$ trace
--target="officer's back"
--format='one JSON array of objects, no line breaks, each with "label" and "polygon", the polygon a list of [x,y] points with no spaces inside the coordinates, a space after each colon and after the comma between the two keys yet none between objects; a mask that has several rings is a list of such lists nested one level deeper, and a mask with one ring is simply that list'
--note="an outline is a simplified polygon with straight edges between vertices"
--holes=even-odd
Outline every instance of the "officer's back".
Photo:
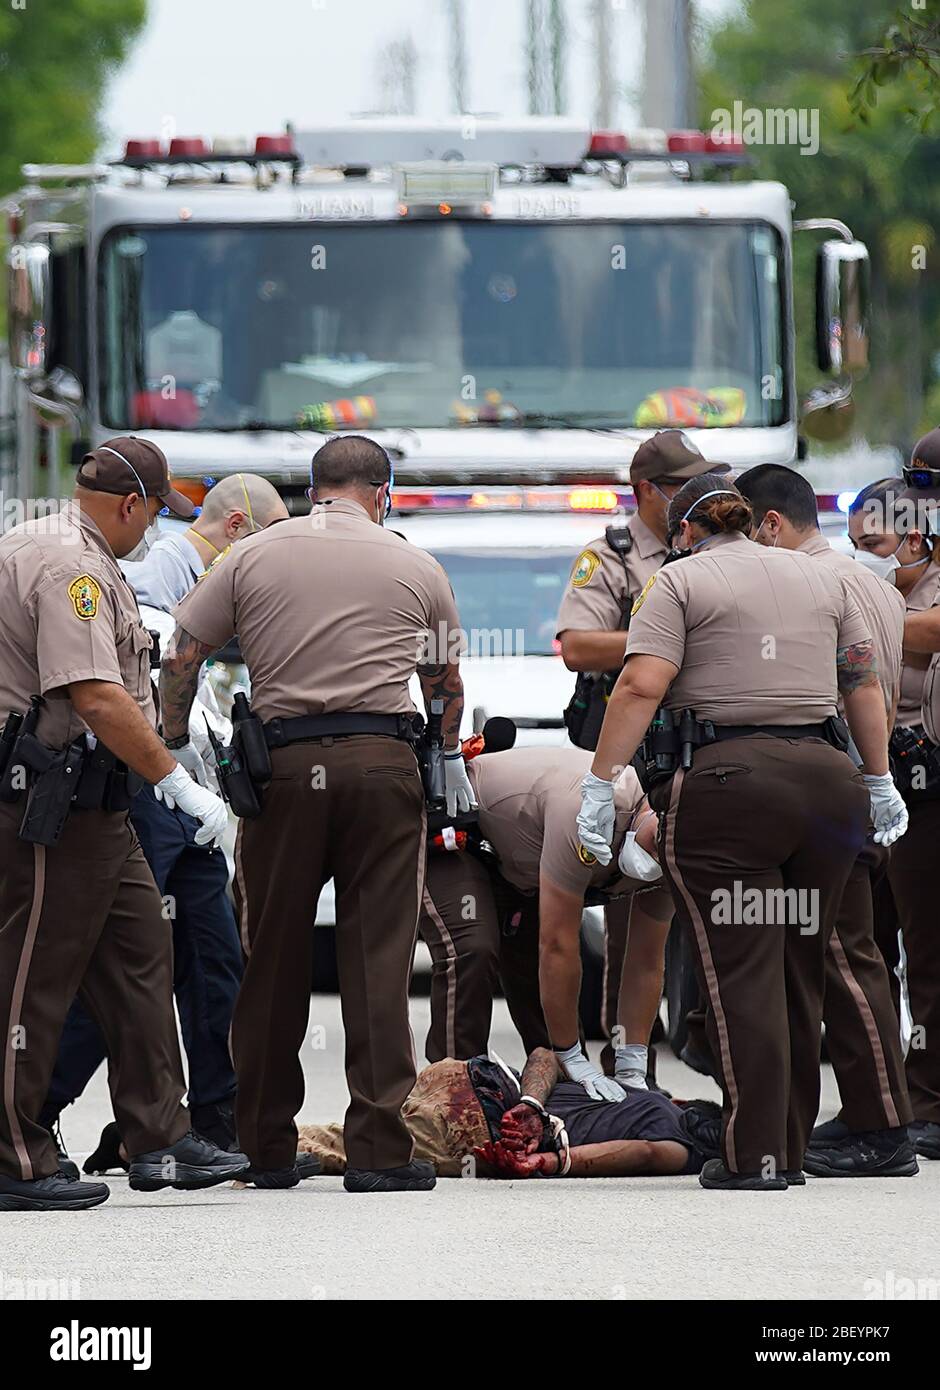
[{"label": "officer's back", "polygon": [[[454,641],[456,618],[449,584],[440,566],[430,555],[375,524],[359,501],[343,498],[315,506],[309,516],[278,523],[220,559],[198,587],[200,640],[226,642],[234,610],[241,651],[252,676],[253,709],[265,722],[273,717],[351,711],[412,712],[408,683],[421,656],[423,634],[430,629],[436,643]],[[185,628],[186,607],[177,615]]]}]

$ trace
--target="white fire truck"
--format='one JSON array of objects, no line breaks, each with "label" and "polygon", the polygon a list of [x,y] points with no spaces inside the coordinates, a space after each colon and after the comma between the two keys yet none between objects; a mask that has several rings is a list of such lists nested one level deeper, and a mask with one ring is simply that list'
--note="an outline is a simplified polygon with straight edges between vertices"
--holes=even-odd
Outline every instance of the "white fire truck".
[{"label": "white fire truck", "polygon": [[800,413],[795,391],[791,237],[799,226],[836,233],[819,247],[817,335],[820,367],[831,380],[808,402],[818,417],[836,414],[867,361],[867,252],[839,222],[792,223],[788,190],[776,183],[741,180],[744,146],[696,132],[591,132],[568,120],[540,117],[509,123],[466,117],[430,127],[415,119],[363,119],[313,131],[258,138],[251,152],[187,139],[130,141],[122,158],[107,166],[24,166],[25,185],[9,202],[9,375],[0,393],[0,489],[5,500],[56,497],[70,491],[69,469],[88,446],[130,431],[157,440],[196,498],[208,479],[236,470],[263,473],[299,503],[308,480],[308,462],[324,432],[351,429],[371,434],[389,449],[400,485],[624,484],[634,448],[652,429],[673,423],[687,428],[706,455],[735,465],[797,459]]}]

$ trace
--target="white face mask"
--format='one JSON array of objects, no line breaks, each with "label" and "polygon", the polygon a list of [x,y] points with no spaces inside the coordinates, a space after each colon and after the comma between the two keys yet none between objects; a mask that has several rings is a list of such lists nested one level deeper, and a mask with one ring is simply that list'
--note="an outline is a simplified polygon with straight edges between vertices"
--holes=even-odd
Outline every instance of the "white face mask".
[{"label": "white face mask", "polygon": [[903,569],[916,568],[924,564],[928,557],[922,557],[914,561],[902,564],[897,557],[897,553],[904,544],[903,537],[892,554],[884,556],[868,551],[857,549],[854,555],[855,560],[887,583],[896,584],[896,572]]},{"label": "white face mask", "polygon": [[643,882],[654,882],[662,877],[662,869],[655,859],[636,842],[636,832],[631,830],[627,833],[618,857],[618,865],[624,876]]},{"label": "white face mask", "polygon": [[124,559],[131,562],[138,562],[145,559],[155,542],[159,539],[161,534],[158,522],[155,520],[145,531],[143,536],[138,544]]}]

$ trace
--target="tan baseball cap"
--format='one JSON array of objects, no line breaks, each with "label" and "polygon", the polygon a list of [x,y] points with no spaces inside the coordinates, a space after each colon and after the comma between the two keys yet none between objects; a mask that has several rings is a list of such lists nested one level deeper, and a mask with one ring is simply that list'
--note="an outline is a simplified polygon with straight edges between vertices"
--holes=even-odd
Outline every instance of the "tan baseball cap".
[{"label": "tan baseball cap", "polygon": [[645,480],[649,481],[672,480],[683,482],[706,473],[724,474],[731,471],[729,464],[712,462],[706,459],[683,431],[676,429],[662,430],[641,443],[637,449],[630,467],[630,480],[632,484]]},{"label": "tan baseball cap", "polygon": [[147,498],[156,497],[176,517],[186,520],[195,517],[195,508],[191,501],[172,487],[167,460],[161,449],[150,441],[133,436],[122,436],[106,441],[85,455],[78,471],[77,482],[82,488],[120,495],[143,492]]}]

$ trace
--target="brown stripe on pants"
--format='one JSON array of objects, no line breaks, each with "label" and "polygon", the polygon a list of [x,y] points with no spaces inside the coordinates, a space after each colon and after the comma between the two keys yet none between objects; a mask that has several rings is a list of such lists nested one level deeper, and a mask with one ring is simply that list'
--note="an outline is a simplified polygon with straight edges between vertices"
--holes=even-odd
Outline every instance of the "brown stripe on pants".
[{"label": "brown stripe on pants", "polygon": [[[745,1172],[799,1168],[818,1105],[825,950],[845,881],[863,842],[869,814],[869,796],[849,759],[823,742],[756,736],[711,745],[696,751],[693,769],[652,793],[656,809],[665,810],[660,829],[662,852],[678,912],[692,925],[708,999],[708,1038],[720,1068],[724,1095],[723,1156],[729,1169]],[[736,883],[742,892],[755,887],[766,905],[771,892],[796,888],[816,910],[815,930],[801,933],[799,924],[776,925],[720,920],[713,894],[722,889],[733,896]]]},{"label": "brown stripe on pants", "polygon": [[55,1143],[36,1121],[46,1097],[64,1021],[77,992],[101,1029],[109,1054],[109,1082],[115,1113],[124,1141],[132,1155],[174,1143],[188,1128],[187,1113],[180,1104],[184,1088],[172,993],[172,933],[155,883],[127,815],[88,811],[72,812],[57,846],[39,848],[18,838],[23,807],[0,804],[0,1024],[4,1029],[3,1086],[0,1114],[0,1171],[23,1181],[52,1175],[58,1169]]},{"label": "brown stripe on pants", "polygon": [[885,872],[889,852],[873,843],[867,845],[851,869],[827,951],[824,1011],[828,1055],[841,1093],[841,1117],[854,1133],[906,1125],[912,1117],[900,1044],[900,1022],[894,1005],[887,967],[874,938],[873,911],[873,885]]},{"label": "brown stripe on pants", "polygon": [[494,994],[498,976],[500,933],[490,874],[475,855],[465,850],[430,850],[419,931],[432,957],[431,998],[431,1024],[425,1048],[428,1061],[433,1064],[447,1057],[465,1059],[487,1052]]},{"label": "brown stripe on pants", "polygon": [[401,1108],[415,1081],[416,1067],[408,1013],[408,990],[425,869],[425,824],[423,792],[414,754],[405,742],[375,735],[301,742],[272,752],[273,778],[265,792],[262,816],[243,824],[240,858],[250,953],[233,1020],[233,1053],[238,1081],[236,1114],[240,1145],[259,1168],[284,1168],[294,1163],[298,1136],[294,1119],[304,1099],[304,1078],[300,1055],[308,1023],[316,906],[323,884],[332,876],[336,892],[338,968],[345,1035],[346,1074],[351,1098],[343,1129],[350,1166],[370,1169],[394,1167],[410,1162],[413,1141],[401,1117]]}]

